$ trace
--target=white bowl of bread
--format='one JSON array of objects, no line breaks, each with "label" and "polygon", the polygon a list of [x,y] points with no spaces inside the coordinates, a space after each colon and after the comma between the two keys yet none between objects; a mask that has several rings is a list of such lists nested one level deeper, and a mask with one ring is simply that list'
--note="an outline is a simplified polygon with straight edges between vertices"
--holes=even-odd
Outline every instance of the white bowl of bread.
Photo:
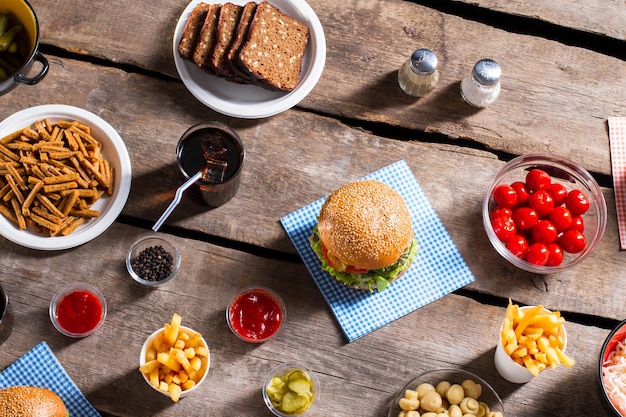
[{"label": "white bowl of bread", "polygon": [[271,116],[293,107],[313,89],[320,77],[325,64],[326,50],[325,38],[321,24],[315,13],[306,2],[293,0],[241,1],[224,2],[205,0],[194,0],[185,8],[176,26],[173,43],[173,53],[176,66],[182,80],[191,93],[201,102],[216,111],[229,116],[244,118],[259,118]]}]

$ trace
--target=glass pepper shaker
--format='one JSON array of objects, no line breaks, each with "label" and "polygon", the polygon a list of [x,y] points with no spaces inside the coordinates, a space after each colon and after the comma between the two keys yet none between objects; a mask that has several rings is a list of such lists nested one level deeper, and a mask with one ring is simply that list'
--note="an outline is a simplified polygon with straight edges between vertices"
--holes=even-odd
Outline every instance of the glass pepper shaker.
[{"label": "glass pepper shaker", "polygon": [[492,59],[487,58],[479,60],[474,66],[473,69],[461,82],[461,97],[469,104],[476,107],[483,108],[494,102],[498,98],[501,87],[500,81],[501,73],[501,69],[498,63]]},{"label": "glass pepper shaker", "polygon": [[403,91],[409,95],[417,97],[422,97],[434,89],[438,81],[439,75],[437,68],[438,61],[434,52],[426,48],[422,48],[414,51],[411,56],[401,67],[398,72],[398,82]]}]

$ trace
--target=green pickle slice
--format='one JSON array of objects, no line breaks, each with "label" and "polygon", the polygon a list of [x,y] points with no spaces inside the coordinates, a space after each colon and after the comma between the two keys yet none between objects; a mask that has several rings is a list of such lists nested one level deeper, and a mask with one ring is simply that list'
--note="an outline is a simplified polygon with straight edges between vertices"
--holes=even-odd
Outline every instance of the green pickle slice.
[{"label": "green pickle slice", "polygon": [[302,413],[309,408],[314,398],[314,390],[313,383],[309,375],[302,370],[289,371],[282,375],[277,375],[272,377],[266,388],[267,393],[272,403],[276,409],[286,414],[296,415]]}]

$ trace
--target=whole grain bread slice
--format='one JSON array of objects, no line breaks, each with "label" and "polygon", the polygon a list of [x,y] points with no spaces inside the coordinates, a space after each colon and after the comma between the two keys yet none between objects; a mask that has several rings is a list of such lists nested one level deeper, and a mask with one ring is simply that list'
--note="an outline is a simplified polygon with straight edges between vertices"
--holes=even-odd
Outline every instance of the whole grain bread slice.
[{"label": "whole grain bread slice", "polygon": [[249,29],[247,38],[238,55],[238,64],[259,81],[261,85],[267,88],[285,91],[292,91],[299,83],[306,46],[309,38],[309,29],[305,24],[281,11],[266,0],[257,5],[254,17]]},{"label": "whole grain bread slice", "polygon": [[202,2],[195,7],[190,14],[184,28],[178,47],[178,52],[181,57],[188,60],[192,60],[194,50],[209,8],[209,4]]},{"label": "whole grain bread slice", "polygon": [[193,55],[193,62],[199,67],[210,73],[214,73],[210,58],[213,49],[216,42],[217,25],[221,8],[221,4],[211,4],[209,8],[198,39]]},{"label": "whole grain bread slice", "polygon": [[243,10],[243,6],[236,5],[232,3],[226,3],[222,5],[217,26],[216,41],[211,57],[211,64],[216,74],[223,77],[229,78],[232,72],[227,63],[227,57],[228,51],[237,27]]},{"label": "whole grain bread slice", "polygon": [[237,57],[246,39],[248,31],[254,15],[257,5],[256,1],[250,1],[245,4],[232,41],[228,49],[226,62],[230,69],[231,73],[235,77],[243,82],[252,82],[252,77],[248,72],[241,69],[237,66]]}]

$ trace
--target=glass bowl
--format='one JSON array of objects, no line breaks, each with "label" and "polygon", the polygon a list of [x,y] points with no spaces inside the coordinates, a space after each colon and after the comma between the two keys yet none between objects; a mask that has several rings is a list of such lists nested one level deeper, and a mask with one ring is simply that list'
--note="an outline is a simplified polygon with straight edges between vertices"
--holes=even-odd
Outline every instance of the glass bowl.
[{"label": "glass bowl", "polygon": [[[270,371],[265,379],[262,391],[264,401],[269,410],[276,416],[281,417],[293,416],[296,415],[301,416],[307,414],[318,400],[320,393],[320,386],[316,375],[310,369],[300,364],[289,363],[277,366]],[[297,385],[304,386],[304,390],[299,393],[290,389],[289,383],[293,381],[299,381],[290,386],[300,390]],[[281,404],[288,407],[304,404],[306,405],[294,410],[288,409],[281,409]],[[289,402],[284,401],[286,394],[296,399]]]},{"label": "glass bowl", "polygon": [[[207,377],[211,362],[211,357],[210,350],[206,341],[203,337],[200,337],[201,345],[202,347],[206,348],[209,353],[208,356],[202,358],[200,370],[203,372],[198,381],[192,388],[181,390],[180,398],[183,398],[195,391],[200,387]],[[143,366],[147,361],[147,357],[148,351],[157,337],[164,332],[164,328],[160,328],[151,334],[144,343],[141,349],[139,359],[139,367]],[[168,397],[171,395],[168,391],[161,390],[150,382],[149,375],[142,372],[142,375],[147,384],[156,391]],[[197,332],[186,326],[180,325],[180,331],[192,336],[196,334]]]},{"label": "glass bowl", "polygon": [[[414,390],[422,384],[429,384],[443,392],[445,397],[444,387],[437,387],[440,383],[446,381],[451,385],[462,385],[465,381],[470,380],[477,384],[482,388],[477,401],[486,404],[491,412],[499,413],[501,417],[505,416],[504,408],[501,399],[494,389],[484,380],[471,372],[460,369],[442,369],[425,372],[407,382],[403,388],[393,400],[387,417],[397,417],[403,410],[400,405],[400,400],[404,398],[408,390]],[[463,404],[464,401],[469,400],[466,396],[467,391],[463,388],[463,398],[467,399],[462,401],[457,406],[463,410],[461,407],[469,407],[473,406],[472,401]],[[436,399],[437,395],[433,394],[429,394],[430,398],[426,401],[434,407],[438,404],[432,398]],[[443,409],[437,408],[437,411],[443,412]],[[476,414],[476,412],[472,413],[467,413],[463,412],[463,414]]]},{"label": "glass bowl", "polygon": [[250,286],[242,289],[233,299],[226,310],[226,320],[231,331],[239,338],[247,342],[254,343],[261,343],[269,340],[276,336],[281,328],[286,319],[286,308],[282,299],[277,293],[270,289],[262,286]]},{"label": "glass bowl", "polygon": [[[626,358],[626,346],[623,347],[618,345],[620,341],[623,346],[626,339],[626,319],[620,323],[609,333],[602,346],[598,362],[598,378],[601,396],[604,400],[605,407],[613,416],[622,417],[626,416],[626,406],[622,406],[620,411],[620,407],[614,403],[609,394],[611,384],[609,380],[604,378],[605,369],[605,365],[611,358],[611,354],[619,348],[620,353],[624,351],[624,357]],[[616,361],[616,363],[625,363],[626,359],[620,361]]]},{"label": "glass bowl", "polygon": [[[520,156],[510,161],[497,172],[489,185],[483,202],[482,211],[484,227],[491,243],[498,253],[515,266],[526,271],[541,274],[561,272],[577,264],[586,258],[598,245],[604,233],[607,220],[607,209],[605,199],[599,186],[593,177],[580,165],[566,158],[546,153],[535,153]],[[564,253],[564,258],[561,264],[556,266],[538,265],[533,264],[513,254],[497,236],[491,224],[490,214],[496,206],[493,197],[493,193],[497,186],[504,184],[510,185],[515,182],[524,182],[527,174],[531,169],[542,169],[550,175],[552,183],[562,184],[568,192],[577,189],[585,194],[590,204],[587,212],[582,215],[584,223],[584,229],[583,233],[586,239],[586,247],[578,253]]]},{"label": "glass bowl", "polygon": [[76,338],[81,338],[86,337],[94,333],[102,324],[106,318],[107,310],[107,306],[106,301],[102,293],[95,287],[87,283],[79,282],[73,282],[63,287],[56,292],[52,298],[49,307],[49,314],[51,322],[58,331],[66,336]]},{"label": "glass bowl", "polygon": [[[162,237],[156,236],[147,236],[139,239],[131,246],[126,256],[126,266],[129,274],[136,282],[149,287],[154,287],[162,285],[173,279],[179,270],[181,265],[181,255],[176,245]],[[137,261],[141,261],[142,258],[146,258],[145,271],[133,264]],[[163,261],[162,254],[169,254],[171,260]],[[150,259],[151,255],[161,255],[161,259]],[[150,277],[153,272],[155,275]]]}]

